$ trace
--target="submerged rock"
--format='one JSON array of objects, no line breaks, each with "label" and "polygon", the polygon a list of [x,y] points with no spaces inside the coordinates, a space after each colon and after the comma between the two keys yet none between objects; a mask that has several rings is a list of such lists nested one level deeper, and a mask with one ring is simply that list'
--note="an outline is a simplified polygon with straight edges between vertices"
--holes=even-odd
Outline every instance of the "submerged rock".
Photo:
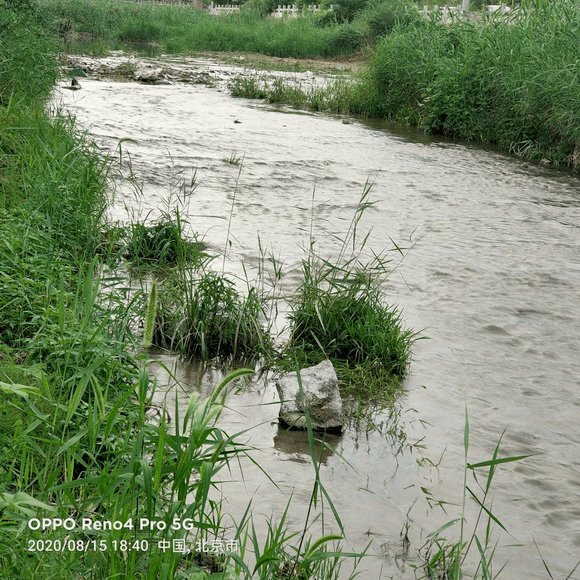
[{"label": "submerged rock", "polygon": [[287,374],[276,381],[276,387],[281,400],[281,406],[279,414],[280,422],[293,428],[306,429],[306,419],[304,413],[305,405],[308,409],[313,429],[318,430],[341,431],[343,424],[342,402],[339,390],[337,376],[331,361],[326,360],[315,366],[300,370],[302,389],[301,393],[296,372]]}]

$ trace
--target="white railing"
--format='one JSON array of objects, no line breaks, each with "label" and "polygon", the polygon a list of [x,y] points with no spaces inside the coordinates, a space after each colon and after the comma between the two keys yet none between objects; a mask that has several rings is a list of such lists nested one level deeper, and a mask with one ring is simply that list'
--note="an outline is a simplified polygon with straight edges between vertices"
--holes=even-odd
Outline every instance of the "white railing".
[{"label": "white railing", "polygon": [[500,4],[502,5],[487,5],[485,10],[489,13],[494,13],[499,12],[503,14],[508,13],[511,11],[510,7],[508,6],[504,3]]},{"label": "white railing", "polygon": [[[432,14],[438,16],[445,22],[455,19],[463,18],[468,14],[464,6],[465,5],[451,6],[447,5],[441,6],[435,5],[431,10],[428,6],[424,6],[420,11],[421,14],[427,18],[430,18]],[[503,3],[500,5],[489,5],[485,6],[485,11],[489,14],[507,14],[511,12],[510,7]]]},{"label": "white railing", "polygon": [[[291,5],[278,5],[278,8],[270,15],[275,18],[290,17],[295,17],[305,12],[318,13],[323,10],[317,5],[310,5],[299,9],[296,4]],[[240,8],[239,6],[227,5],[215,5],[212,1],[208,8],[209,14],[214,15],[228,14],[234,12],[239,12]],[[332,6],[330,6],[329,10],[332,10]]]},{"label": "white railing", "polygon": [[[302,8],[298,8],[296,4],[291,5],[278,5],[278,8],[272,12],[271,16],[275,18],[290,17],[295,17],[303,13],[307,12],[314,13],[318,13],[324,10],[319,7],[319,5],[309,5]],[[333,10],[332,4],[327,10]]]},{"label": "white railing", "polygon": [[209,15],[216,15],[229,14],[233,12],[239,12],[240,8],[239,6],[227,5],[214,5],[213,0],[208,7]]}]

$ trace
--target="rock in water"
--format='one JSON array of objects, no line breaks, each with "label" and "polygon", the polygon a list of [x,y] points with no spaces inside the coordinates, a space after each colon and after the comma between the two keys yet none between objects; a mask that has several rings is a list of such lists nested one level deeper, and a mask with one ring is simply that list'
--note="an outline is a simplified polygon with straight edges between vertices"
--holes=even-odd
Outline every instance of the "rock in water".
[{"label": "rock in water", "polygon": [[306,429],[306,420],[303,407],[307,406],[313,429],[318,430],[341,431],[343,424],[342,402],[339,390],[337,376],[331,361],[326,360],[315,366],[300,370],[302,386],[302,394],[300,390],[296,372],[287,374],[275,382],[281,401],[279,416],[280,422],[293,428]]},{"label": "rock in water", "polygon": [[76,78],[73,77],[70,85],[65,85],[63,88],[75,91],[81,89],[81,85],[79,83]]}]

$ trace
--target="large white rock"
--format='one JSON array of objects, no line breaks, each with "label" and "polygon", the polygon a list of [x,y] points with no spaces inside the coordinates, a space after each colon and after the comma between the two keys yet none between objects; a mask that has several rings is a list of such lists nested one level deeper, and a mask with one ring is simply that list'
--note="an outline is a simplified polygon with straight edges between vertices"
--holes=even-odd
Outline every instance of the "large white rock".
[{"label": "large white rock", "polygon": [[307,406],[313,429],[319,430],[342,431],[343,417],[342,402],[339,390],[337,376],[331,361],[326,360],[315,366],[300,370],[302,389],[301,394],[296,371],[285,375],[276,381],[276,385],[281,401],[279,416],[281,422],[293,428],[306,429],[306,419],[304,413],[305,405]]}]

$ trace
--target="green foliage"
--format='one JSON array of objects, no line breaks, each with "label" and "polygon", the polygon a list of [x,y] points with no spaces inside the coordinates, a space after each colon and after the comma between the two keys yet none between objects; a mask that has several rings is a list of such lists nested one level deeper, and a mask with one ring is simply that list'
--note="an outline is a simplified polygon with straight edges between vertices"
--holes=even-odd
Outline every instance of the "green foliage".
[{"label": "green foliage", "polygon": [[259,53],[272,56],[301,58],[319,56],[330,57],[344,54],[349,50],[359,50],[360,38],[351,31],[341,32],[342,27],[336,23],[323,29],[316,26],[315,17],[308,15],[299,18],[285,19],[264,18],[263,13],[270,6],[261,2],[248,4],[241,11],[217,18],[189,7],[144,3],[139,4],[103,1],[96,3],[89,0],[40,0],[45,25],[66,41],[67,50],[74,50],[75,44],[70,42],[71,38],[91,39],[92,43],[103,43],[111,49],[115,49],[124,44],[139,49],[154,45],[167,53],[191,53],[197,51],[239,51]]},{"label": "green foliage", "polygon": [[189,357],[195,357],[207,360],[217,358],[254,361],[259,357],[271,352],[272,340],[262,321],[264,317],[264,303],[255,287],[249,287],[246,296],[240,295],[232,281],[225,276],[204,267],[200,270],[181,268],[170,276],[160,288],[159,305],[157,323],[153,339],[155,344],[177,350]]},{"label": "green foliage", "polygon": [[[16,2],[8,3],[4,0],[0,0],[0,108],[17,105],[43,104],[47,99],[58,75],[58,64],[54,56],[54,43],[38,25],[27,7],[28,3],[24,0],[20,3]],[[3,142],[0,146],[0,152],[5,147]]]},{"label": "green foliage", "polygon": [[406,0],[373,0],[368,3],[358,17],[359,22],[363,23],[366,30],[366,35],[370,45],[374,45],[379,39],[388,34],[399,24],[406,28],[406,27],[418,24],[422,16],[417,12],[416,5]]},{"label": "green foliage", "polygon": [[355,53],[364,45],[365,41],[364,35],[355,27],[346,25],[337,29],[334,35],[329,40],[329,47],[332,54],[341,55],[345,55]]},{"label": "green foliage", "polygon": [[307,256],[302,262],[302,282],[290,302],[291,310],[289,315],[290,337],[283,355],[290,360],[298,360],[301,366],[309,366],[329,358],[335,365],[339,379],[355,393],[363,392],[372,399],[390,400],[397,386],[397,380],[406,374],[409,362],[411,346],[415,339],[414,333],[404,329],[397,308],[386,305],[382,285],[389,272],[389,261],[385,256],[376,254],[367,263],[360,260],[368,238],[357,241],[357,225],[363,213],[372,203],[368,201],[370,188],[366,188],[338,256],[331,260],[315,254],[313,241]]},{"label": "green foliage", "polygon": [[325,358],[341,360],[353,365],[376,361],[393,375],[403,376],[406,372],[410,344],[400,326],[400,318],[395,308],[384,305],[376,272],[378,264],[367,266],[339,265],[313,256],[302,264],[304,279],[293,304],[290,319],[292,331],[290,346],[301,349],[314,364]]},{"label": "green foliage", "polygon": [[575,152],[580,142],[580,78],[573,72],[577,67],[577,47],[580,43],[580,5],[574,3],[564,6],[540,3],[514,18],[491,16],[476,24],[457,21],[446,27],[432,23],[397,28],[380,42],[372,58],[364,80],[371,114],[392,118],[421,127],[429,132],[497,144],[505,149],[532,157],[547,157],[558,163],[576,164]]},{"label": "green foliage", "polygon": [[150,225],[140,222],[134,222],[127,228],[109,230],[109,235],[115,231],[117,238],[116,243],[120,248],[124,258],[135,268],[174,266],[180,263],[191,262],[197,262],[202,259],[203,243],[186,239],[183,233],[181,221],[165,214],[158,220]]},{"label": "green foliage", "polygon": [[352,22],[361,11],[366,7],[368,0],[336,0],[329,3],[333,5],[333,11],[332,11],[334,19],[339,23]]},{"label": "green foliage", "polygon": [[280,78],[270,80],[263,75],[257,74],[250,76],[245,75],[236,78],[229,83],[229,90],[233,97],[264,99],[271,103],[286,103],[296,108],[317,111],[326,111],[337,114],[349,111],[349,103],[351,107],[355,100],[354,92],[358,86],[348,80],[340,77],[328,83],[327,87],[320,87],[308,82],[306,88],[292,80]]},{"label": "green foliage", "polygon": [[[4,167],[0,183],[0,211],[3,206],[8,212],[18,207],[28,212],[28,225],[48,234],[62,254],[74,259],[93,254],[99,241],[95,226],[99,222],[106,206],[105,186],[106,182],[106,163],[97,153],[94,145],[82,139],[77,140],[75,124],[72,119],[58,116],[50,120],[43,112],[24,108],[8,107],[0,110],[0,162]],[[22,245],[14,239],[15,245]]]},{"label": "green foliage", "polygon": [[[157,541],[219,539],[228,531],[222,520],[220,503],[211,496],[220,485],[219,472],[232,461],[246,459],[247,449],[216,426],[230,384],[253,371],[245,368],[230,373],[205,401],[192,394],[184,414],[176,397],[169,430],[165,408],[158,423],[149,417],[156,386],[149,373],[149,362],[135,355],[141,345],[131,330],[144,312],[143,296],[120,275],[107,275],[97,252],[102,244],[101,221],[106,201],[107,161],[100,161],[86,135],[75,131],[72,120],[46,117],[39,108],[16,109],[11,102],[0,110],[2,196],[0,200],[0,478],[0,565],[2,579],[39,578],[66,580],[124,578],[209,578],[209,572],[188,555],[157,548]],[[186,312],[198,312],[198,320],[218,327],[201,335],[207,350],[219,332],[234,355],[251,341],[241,328],[248,321],[263,347],[268,342],[258,324],[262,306],[255,290],[250,288],[244,300],[227,278],[198,268],[197,287],[188,283],[182,288],[191,300]],[[321,573],[330,578],[339,567],[340,552],[325,549],[337,536],[323,535],[318,541],[304,538],[291,561],[293,535],[279,526],[277,535],[287,539],[274,545],[266,538],[267,561],[286,561],[302,576]],[[138,229],[134,244],[147,246],[147,252],[134,251],[141,258],[167,256],[166,247],[182,247],[180,214],[174,213],[177,224],[163,222],[151,231]],[[68,530],[30,530],[25,523],[32,518],[47,516],[127,523],[124,527],[92,533],[75,530],[73,540]],[[244,562],[231,553],[214,562],[214,571],[240,569],[239,578],[252,579]],[[155,317],[156,294],[162,302],[168,288],[153,282],[147,314],[145,340],[149,338]],[[164,522],[164,529],[138,529],[140,518]],[[30,542],[52,542],[51,549],[30,550]],[[109,258],[120,241],[112,240],[104,254]],[[184,283],[187,261],[177,258]],[[173,521],[189,522],[188,528],[174,529]],[[122,237],[117,230],[109,228],[106,235]],[[246,546],[249,532],[237,537]],[[140,545],[129,554],[122,546]],[[239,323],[233,337],[233,318]],[[251,541],[260,549],[255,533]],[[220,318],[230,319],[222,328]]]}]

